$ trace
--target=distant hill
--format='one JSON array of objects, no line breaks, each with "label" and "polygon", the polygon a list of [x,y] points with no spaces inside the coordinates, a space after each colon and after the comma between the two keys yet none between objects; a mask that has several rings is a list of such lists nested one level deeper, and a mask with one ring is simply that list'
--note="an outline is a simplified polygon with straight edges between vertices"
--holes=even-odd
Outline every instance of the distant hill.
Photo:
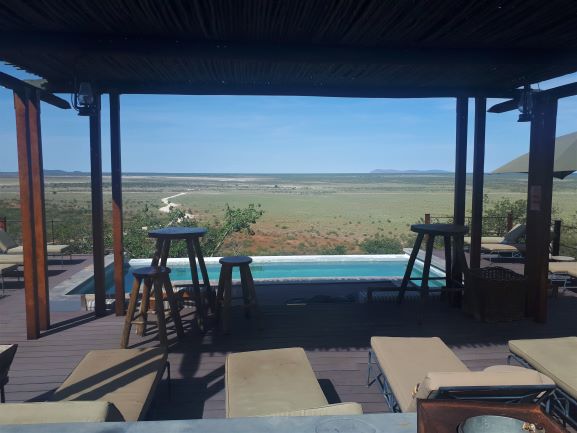
[{"label": "distant hill", "polygon": [[369,173],[390,174],[447,174],[452,172],[444,170],[407,170],[385,169],[374,169]]}]

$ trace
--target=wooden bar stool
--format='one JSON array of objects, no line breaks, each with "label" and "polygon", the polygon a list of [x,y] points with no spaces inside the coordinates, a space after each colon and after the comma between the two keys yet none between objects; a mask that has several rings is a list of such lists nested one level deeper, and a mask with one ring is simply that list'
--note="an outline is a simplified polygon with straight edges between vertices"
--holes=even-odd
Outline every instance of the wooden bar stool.
[{"label": "wooden bar stool", "polygon": [[192,297],[194,301],[196,309],[196,320],[200,329],[203,331],[206,319],[206,310],[201,290],[197,266],[197,262],[202,276],[203,286],[208,303],[208,307],[214,311],[215,307],[215,296],[211,287],[199,239],[206,234],[207,230],[201,227],[166,227],[159,229],[153,230],[148,233],[149,237],[156,239],[156,247],[151,266],[166,266],[170,252],[171,242],[181,240],[185,241],[187,249],[192,282]]},{"label": "wooden bar stool", "polygon": [[[172,289],[172,285],[169,278],[170,268],[164,267],[151,266],[149,267],[138,268],[133,271],[134,281],[131,291],[128,309],[125,319],[124,329],[121,339],[121,348],[127,348],[131,329],[133,324],[137,325],[137,335],[145,335],[148,321],[148,312],[150,305],[150,299],[151,291],[153,291],[155,300],[154,305],[157,318],[159,340],[161,345],[168,346],[163,288],[166,293],[166,298],[169,305],[170,317],[174,322],[177,335],[180,339],[184,336],[184,332],[175,296]],[[139,295],[142,286],[142,294],[140,306],[140,312],[136,313]]]},{"label": "wooden bar stool", "polygon": [[242,292],[242,298],[244,303],[245,317],[249,318],[252,313],[260,324],[260,317],[253,277],[249,266],[253,258],[246,256],[231,256],[229,257],[222,257],[219,261],[221,265],[221,269],[217,294],[217,322],[221,322],[221,329],[225,334],[229,334],[230,309],[232,298],[232,278],[233,268],[238,266],[240,271]]},{"label": "wooden bar stool", "polygon": [[[421,281],[420,287],[410,290],[415,290],[420,291],[421,299],[426,300],[429,294],[429,280],[445,279],[445,285],[444,290],[449,291],[456,286],[452,276],[452,269],[453,255],[455,260],[460,266],[464,266],[463,237],[468,231],[468,227],[464,226],[449,224],[417,224],[411,226],[411,231],[417,233],[417,237],[412,251],[407,266],[398,295],[398,304],[403,301],[405,292],[410,289],[408,286],[410,281],[417,280]],[[432,258],[434,242],[436,236],[442,236],[444,240],[445,258],[445,277],[436,277],[432,278],[429,276]],[[422,278],[412,278],[411,274],[422,243],[426,236],[426,248],[422,274]],[[455,251],[451,250],[453,239],[455,246]]]}]

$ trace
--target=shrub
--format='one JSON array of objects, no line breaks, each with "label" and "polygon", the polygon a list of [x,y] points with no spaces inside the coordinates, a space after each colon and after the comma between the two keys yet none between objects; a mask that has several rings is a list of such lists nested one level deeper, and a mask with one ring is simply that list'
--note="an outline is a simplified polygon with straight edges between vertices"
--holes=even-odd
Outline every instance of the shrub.
[{"label": "shrub", "polygon": [[325,255],[343,255],[347,254],[347,248],[345,245],[341,244],[336,244],[338,245],[334,245],[326,247],[321,249],[320,254]]},{"label": "shrub", "polygon": [[400,241],[396,238],[386,237],[380,234],[377,234],[360,242],[360,247],[365,253],[370,254],[395,254],[402,253],[402,245]]}]

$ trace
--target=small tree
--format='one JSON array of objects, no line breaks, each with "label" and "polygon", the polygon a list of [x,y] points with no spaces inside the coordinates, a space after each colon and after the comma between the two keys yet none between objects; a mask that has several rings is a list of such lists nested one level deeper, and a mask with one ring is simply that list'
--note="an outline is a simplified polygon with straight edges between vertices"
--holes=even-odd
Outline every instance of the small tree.
[{"label": "small tree", "polygon": [[234,233],[245,233],[251,236],[255,233],[251,228],[264,213],[260,204],[250,204],[245,208],[234,208],[226,204],[224,218],[221,220],[216,219],[212,224],[207,225],[208,232],[203,239],[203,246],[204,254],[208,256],[214,256],[220,249],[226,240]]},{"label": "small tree", "polygon": [[[260,209],[260,205],[249,204],[246,208],[232,208],[227,203],[223,220],[216,218],[210,223],[201,222],[182,209],[173,207],[169,210],[168,214],[163,215],[155,211],[150,211],[147,205],[125,228],[125,250],[133,257],[150,257],[154,252],[155,245],[154,240],[148,238],[148,231],[158,228],[170,226],[192,227],[201,226],[207,228],[207,232],[201,240],[204,256],[213,256],[218,252],[226,240],[234,233],[243,232],[253,236],[252,226],[263,215],[264,211]],[[184,258],[187,254],[185,242],[174,242],[171,247],[171,256]]]}]

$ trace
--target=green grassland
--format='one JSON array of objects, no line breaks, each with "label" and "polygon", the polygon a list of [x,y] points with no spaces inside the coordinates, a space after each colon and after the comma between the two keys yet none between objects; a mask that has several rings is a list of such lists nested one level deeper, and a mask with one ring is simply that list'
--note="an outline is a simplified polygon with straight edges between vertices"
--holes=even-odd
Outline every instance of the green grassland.
[{"label": "green grassland", "polygon": [[[348,252],[359,252],[359,242],[376,234],[397,238],[407,245],[411,242],[409,226],[423,218],[426,212],[436,216],[449,216],[453,211],[453,176],[449,174],[379,174],[233,175],[124,175],[123,188],[125,218],[129,220],[146,206],[154,210],[164,205],[160,199],[181,193],[185,193],[170,200],[192,214],[202,223],[221,215],[226,204],[241,208],[251,203],[260,204],[265,213],[255,226],[255,236],[237,235],[234,241],[234,250],[249,254],[318,253],[337,245],[345,245]],[[74,221],[73,215],[80,213],[86,216],[90,210],[90,181],[88,176],[47,176],[45,189],[47,219],[57,219],[59,224]],[[526,175],[487,175],[485,179],[485,192],[489,204],[505,197],[515,200],[526,198]],[[577,176],[572,176],[567,179],[554,182],[554,204],[557,217],[574,224],[577,217]],[[0,217],[5,215],[12,220],[19,219],[17,178],[0,177]],[[110,178],[104,178],[106,218],[110,218]],[[469,213],[471,196],[469,177],[467,204]]]}]

